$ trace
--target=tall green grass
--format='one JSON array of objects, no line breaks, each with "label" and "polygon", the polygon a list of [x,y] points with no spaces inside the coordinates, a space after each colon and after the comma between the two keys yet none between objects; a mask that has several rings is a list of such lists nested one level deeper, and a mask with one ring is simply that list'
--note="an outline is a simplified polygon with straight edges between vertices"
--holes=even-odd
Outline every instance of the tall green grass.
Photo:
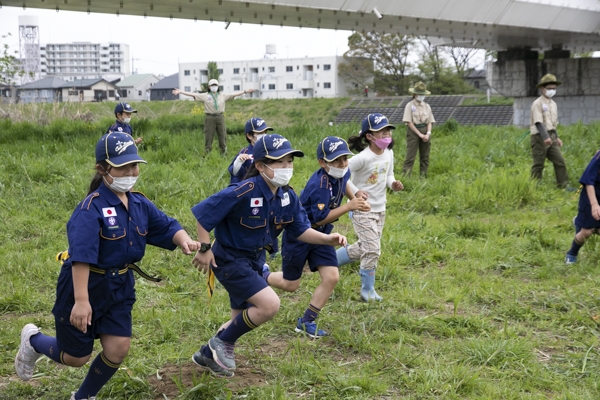
[{"label": "tall green grass", "polygon": [[[98,398],[125,399],[191,399],[289,399],[298,398],[341,399],[589,399],[600,398],[597,378],[600,368],[598,344],[600,313],[599,242],[593,237],[581,251],[578,264],[566,267],[563,259],[574,234],[571,222],[577,208],[576,194],[556,189],[551,164],[540,184],[529,180],[531,161],[528,138],[518,141],[524,130],[513,127],[466,127],[449,124],[433,129],[430,178],[418,178],[418,165],[409,179],[399,176],[404,156],[404,129],[394,132],[396,175],[406,186],[405,192],[389,193],[377,287],[384,300],[380,303],[360,303],[358,265],[344,266],[335,292],[319,319],[319,326],[332,334],[318,342],[299,337],[293,331],[296,318],[302,314],[319,280],[318,274],[305,274],[298,293],[281,293],[282,307],[276,318],[243,337],[236,349],[240,377],[226,382],[203,374],[190,361],[190,357],[230,315],[227,294],[219,284],[212,302],[207,301],[204,277],[191,266],[191,258],[149,247],[142,266],[166,279],[158,285],[138,279],[132,348],[122,368],[100,393]],[[65,224],[77,203],[83,198],[93,172],[94,145],[111,120],[108,116],[92,121],[56,119],[44,124],[0,120],[0,243],[0,399],[65,399],[80,383],[88,369],[61,368],[43,357],[36,366],[36,378],[27,384],[16,379],[12,364],[19,342],[19,331],[26,322],[37,323],[47,334],[54,334],[51,312],[59,266],[53,256],[66,246]],[[156,117],[136,120],[145,139],[141,151],[149,165],[143,165],[137,187],[194,235],[195,222],[189,210],[192,205],[228,185],[226,168],[238,149],[247,145],[243,135],[229,135],[227,158],[215,151],[204,157],[202,129],[189,109],[160,115],[147,104]],[[358,130],[356,125],[329,126],[311,119],[325,103],[296,104],[304,120],[277,129],[307,155],[296,161],[292,184],[299,192],[318,165],[315,157],[317,141],[332,134],[347,138]],[[596,150],[599,124],[560,127],[572,187]],[[278,103],[274,100],[252,110],[257,115],[275,117]],[[336,223],[336,230],[357,239],[346,215]],[[280,258],[269,261],[274,270],[280,269]],[[40,109],[22,111],[42,114]]]}]

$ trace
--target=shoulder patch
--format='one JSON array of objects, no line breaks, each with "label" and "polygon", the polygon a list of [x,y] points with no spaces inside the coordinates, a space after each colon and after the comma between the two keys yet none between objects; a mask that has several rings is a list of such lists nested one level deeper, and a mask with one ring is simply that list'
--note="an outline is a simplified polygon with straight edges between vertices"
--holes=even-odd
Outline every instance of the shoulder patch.
[{"label": "shoulder patch", "polygon": [[321,211],[325,208],[325,204],[321,203],[320,203],[318,204],[317,205],[318,209]]},{"label": "shoulder patch", "polygon": [[81,209],[89,209],[94,198],[98,197],[101,195],[97,192],[93,192],[85,198],[83,202],[82,201]]},{"label": "shoulder patch", "polygon": [[234,191],[236,193],[237,197],[240,197],[254,189],[254,183],[248,181],[237,187]]}]

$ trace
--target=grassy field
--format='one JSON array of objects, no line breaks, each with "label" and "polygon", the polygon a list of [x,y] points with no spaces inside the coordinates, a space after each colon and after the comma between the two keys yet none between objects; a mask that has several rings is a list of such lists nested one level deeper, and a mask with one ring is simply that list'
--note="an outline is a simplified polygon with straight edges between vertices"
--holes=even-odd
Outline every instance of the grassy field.
[{"label": "grassy field", "polygon": [[[341,280],[318,322],[332,335],[316,342],[293,332],[296,318],[302,314],[318,281],[318,275],[305,273],[300,289],[295,294],[281,293],[282,307],[276,318],[243,337],[236,348],[238,369],[233,380],[215,379],[197,369],[189,358],[229,316],[227,294],[220,285],[209,304],[204,279],[192,266],[190,257],[149,247],[141,266],[166,279],[158,285],[138,279],[131,352],[120,370],[98,395],[101,399],[599,399],[600,277],[597,273],[600,243],[593,237],[581,251],[578,264],[569,267],[563,263],[574,233],[571,221],[578,201],[574,193],[556,189],[550,164],[540,185],[529,181],[531,158],[528,138],[518,141],[524,130],[512,127],[459,127],[452,131],[449,126],[434,128],[429,179],[399,177],[405,149],[404,129],[395,132],[396,175],[406,186],[405,192],[390,194],[376,289],[385,299],[380,303],[360,303],[358,264],[341,267]],[[76,369],[59,366],[45,358],[38,360],[35,379],[25,383],[17,378],[12,367],[22,325],[31,322],[53,335],[52,308],[59,265],[53,257],[67,246],[65,225],[76,204],[84,197],[93,171],[94,145],[111,119],[109,103],[78,111],[90,117],[73,120],[77,106],[22,107],[10,111],[37,123],[0,121],[0,257],[0,399],[66,399],[78,386],[89,368]],[[152,110],[153,103],[138,105],[142,117],[154,112],[157,116],[136,123],[146,142],[140,149],[146,161],[137,187],[193,234],[195,223],[189,207],[228,184],[227,167],[235,152],[246,144],[242,135],[229,135],[229,156],[223,158],[216,152],[202,158],[203,136],[192,102],[173,102]],[[233,102],[229,111],[262,116],[308,155],[296,162],[292,185],[300,190],[318,164],[314,157],[317,142],[326,135],[351,136],[359,127],[354,125],[327,126],[340,104],[316,100],[298,105],[283,104],[280,118],[276,102]],[[559,129],[573,187],[596,149],[600,124],[563,127]],[[353,242],[356,236],[346,215],[335,226]],[[269,263],[279,270],[280,258]]]}]

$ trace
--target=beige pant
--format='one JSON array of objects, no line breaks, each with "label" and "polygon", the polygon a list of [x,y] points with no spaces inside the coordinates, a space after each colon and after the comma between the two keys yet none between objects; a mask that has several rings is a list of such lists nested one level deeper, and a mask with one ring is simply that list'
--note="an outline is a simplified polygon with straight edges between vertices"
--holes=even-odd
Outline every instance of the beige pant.
[{"label": "beige pant", "polygon": [[353,211],[352,221],[359,240],[355,243],[347,246],[347,251],[348,255],[351,260],[360,260],[361,264],[360,268],[366,270],[376,270],[380,253],[380,243],[386,212],[367,212]]}]

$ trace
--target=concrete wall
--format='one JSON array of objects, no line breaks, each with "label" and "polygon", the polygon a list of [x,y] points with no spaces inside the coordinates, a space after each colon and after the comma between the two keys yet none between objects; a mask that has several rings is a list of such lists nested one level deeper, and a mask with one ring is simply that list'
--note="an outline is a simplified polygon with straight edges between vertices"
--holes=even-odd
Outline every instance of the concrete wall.
[{"label": "concrete wall", "polygon": [[532,102],[541,94],[535,86],[540,82],[542,76],[548,73],[554,74],[563,84],[557,88],[557,93],[553,99],[558,104],[559,120],[562,125],[567,125],[579,122],[585,123],[600,120],[600,58],[562,58],[558,59],[532,60],[519,60],[501,61],[488,64],[487,80],[493,88],[503,95],[515,98],[514,107],[514,125],[529,126],[530,108]]}]

